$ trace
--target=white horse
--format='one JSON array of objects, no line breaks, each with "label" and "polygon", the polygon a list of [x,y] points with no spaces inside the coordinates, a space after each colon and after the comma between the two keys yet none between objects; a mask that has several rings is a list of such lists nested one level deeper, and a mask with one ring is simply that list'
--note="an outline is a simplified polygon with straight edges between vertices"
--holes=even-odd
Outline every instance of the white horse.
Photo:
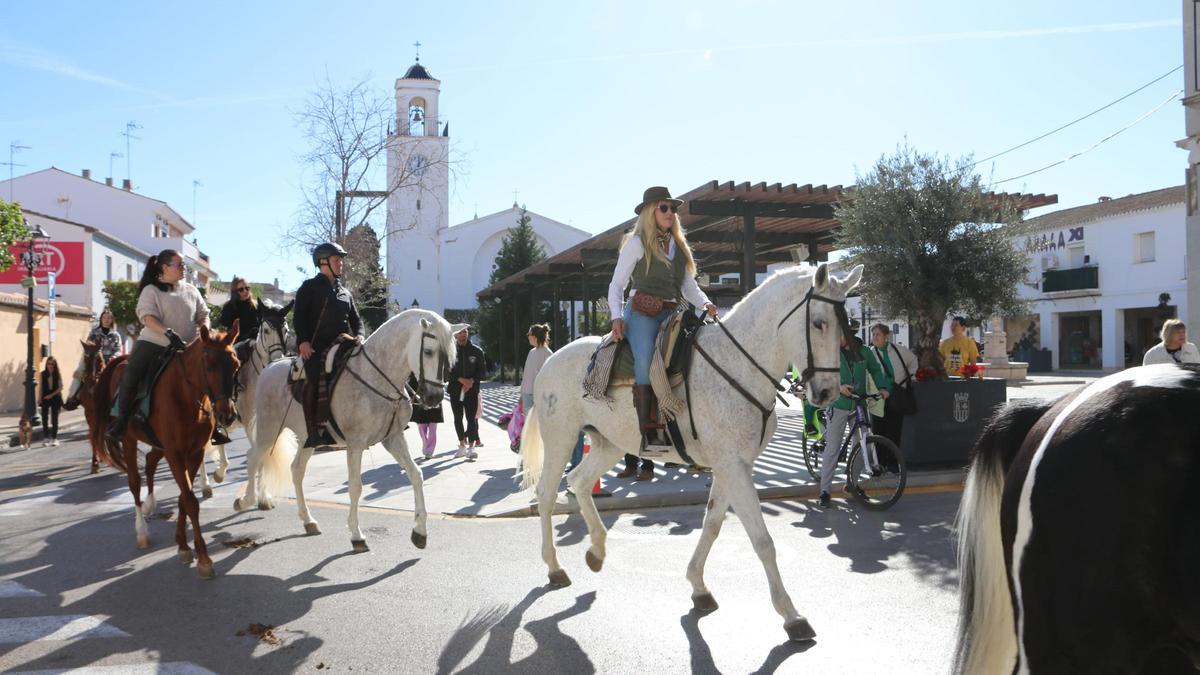
[{"label": "white horse", "polygon": [[[237,406],[239,419],[227,432],[241,424],[246,430],[248,440],[252,437],[255,406],[254,398],[259,377],[267,365],[285,356],[290,336],[290,330],[286,321],[286,316],[293,306],[293,301],[283,306],[276,305],[268,299],[264,299],[258,304],[260,323],[258,336],[253,341],[252,350],[240,367],[237,378],[238,395]],[[210,458],[218,463],[211,480],[216,483],[223,482],[229,463],[224,445],[209,444],[205,448],[205,461],[197,475],[196,486],[201,489],[203,498],[212,498],[212,488],[205,466]]]},{"label": "white horse", "polygon": [[[706,612],[718,608],[703,579],[704,564],[730,505],[741,520],[767,573],[772,601],[791,640],[809,640],[816,635],[806,619],[797,612],[782,583],[771,538],[764,523],[752,477],[752,465],[773,434],[777,423],[774,406],[779,377],[791,363],[805,364],[809,399],[816,406],[830,405],[838,394],[839,338],[843,329],[838,309],[861,278],[862,265],[856,267],[843,279],[833,278],[822,264],[815,273],[795,266],[777,272],[735,306],[723,320],[726,328],[758,363],[752,363],[717,325],[703,328],[696,339],[699,348],[690,370],[691,407],[677,418],[689,455],[699,464],[711,467],[713,479],[701,537],[687,570],[695,608]],[[593,571],[600,571],[606,554],[606,532],[588,488],[615,464],[622,453],[638,454],[642,438],[633,409],[631,388],[612,389],[613,403],[581,397],[581,383],[600,338],[590,337],[574,341],[549,358],[534,382],[535,402],[522,434],[523,487],[536,486],[542,529],[542,558],[548,566],[551,586],[569,586],[570,580],[557,561],[551,519],[558,483],[581,428],[591,437],[591,451],[567,478],[591,537],[585,561]],[[734,385],[701,355],[705,352],[738,386]]]},{"label": "white horse", "polygon": [[[362,490],[361,467],[363,450],[379,442],[407,472],[413,485],[416,513],[412,541],[419,548],[425,548],[427,536],[422,476],[407,449],[403,432],[411,417],[412,403],[403,391],[410,374],[417,374],[419,403],[432,408],[443,400],[449,365],[457,356],[450,324],[434,312],[411,308],[391,318],[370,336],[349,360],[330,401],[332,415],[345,435],[344,444],[348,469],[350,508],[348,523],[354,550],[365,551],[369,549],[358,524],[358,504]],[[305,434],[305,420],[301,404],[294,401],[287,380],[291,358],[271,364],[259,378],[252,444],[247,459],[248,480],[244,496],[234,501],[235,510],[247,509],[256,497],[260,508],[271,508],[270,493],[286,490],[285,467],[289,466],[300,518],[308,535],[320,534],[320,527],[307,508],[303,493],[303,476],[315,448],[298,448],[297,439]],[[255,477],[261,466],[264,489],[260,490]]]}]

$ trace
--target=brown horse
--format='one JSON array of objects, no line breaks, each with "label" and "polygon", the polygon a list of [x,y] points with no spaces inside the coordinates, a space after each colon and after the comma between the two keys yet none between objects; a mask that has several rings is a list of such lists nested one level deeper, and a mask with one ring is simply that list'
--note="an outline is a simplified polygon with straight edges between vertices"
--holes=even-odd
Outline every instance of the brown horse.
[{"label": "brown horse", "polygon": [[89,430],[89,438],[92,448],[91,473],[98,473],[101,456],[96,441],[98,437],[95,433],[96,412],[94,408],[94,388],[105,365],[98,343],[81,340],[80,342],[84,350],[80,364],[73,376],[77,383],[64,406],[65,410],[73,410],[81,404],[84,409],[85,417]]},{"label": "brown horse", "polygon": [[236,320],[227,334],[211,333],[207,327],[201,327],[199,336],[173,357],[162,373],[154,390],[149,425],[153,433],[149,434],[137,423],[130,424],[120,448],[110,447],[102,437],[110,422],[110,407],[125,366],[124,357],[115,359],[102,372],[95,399],[98,416],[94,433],[104,458],[114,466],[125,470],[135,502],[135,526],[138,548],[147,548],[150,542],[140,497],[140,478],[137,467],[137,441],[144,443],[164,455],[180,492],[176,534],[180,562],[190,564],[194,557],[187,543],[185,519],[191,522],[197,559],[197,571],[202,578],[212,578],[215,573],[202,536],[199,519],[199,503],[192,489],[192,482],[202,465],[205,447],[219,418],[222,424],[230,424],[237,414],[231,399],[237,362],[232,346],[240,329]]}]

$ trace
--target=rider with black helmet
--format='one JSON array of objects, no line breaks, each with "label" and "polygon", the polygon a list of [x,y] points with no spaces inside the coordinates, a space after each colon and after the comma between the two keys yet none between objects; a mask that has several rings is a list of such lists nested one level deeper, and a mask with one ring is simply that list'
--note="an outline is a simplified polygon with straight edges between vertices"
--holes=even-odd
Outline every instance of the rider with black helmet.
[{"label": "rider with black helmet", "polygon": [[302,284],[296,295],[293,315],[299,353],[305,364],[306,382],[303,401],[308,437],[303,447],[313,447],[332,444],[333,440],[324,426],[326,416],[318,409],[319,383],[326,351],[344,339],[363,340],[362,322],[350,292],[341,282],[344,262],[347,252],[337,243],[327,242],[319,245],[312,251],[313,264],[319,268],[319,273]]}]

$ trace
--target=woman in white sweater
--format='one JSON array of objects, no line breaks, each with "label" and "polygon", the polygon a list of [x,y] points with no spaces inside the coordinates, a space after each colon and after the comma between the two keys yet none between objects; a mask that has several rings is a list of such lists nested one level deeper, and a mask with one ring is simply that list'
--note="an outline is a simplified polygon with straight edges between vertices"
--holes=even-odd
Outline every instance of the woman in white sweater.
[{"label": "woman in white sweater", "polygon": [[551,356],[552,351],[549,347],[549,339],[550,333],[549,326],[545,324],[535,324],[530,326],[526,336],[532,349],[528,352],[524,368],[521,386],[521,398],[525,415],[529,414],[534,404],[533,391],[534,382],[537,375],[546,361]]},{"label": "woman in white sweater", "polygon": [[1163,363],[1200,363],[1200,352],[1195,344],[1187,341],[1185,324],[1177,319],[1170,319],[1164,322],[1160,335],[1161,342],[1147,351],[1144,357],[1143,365],[1147,365]]}]

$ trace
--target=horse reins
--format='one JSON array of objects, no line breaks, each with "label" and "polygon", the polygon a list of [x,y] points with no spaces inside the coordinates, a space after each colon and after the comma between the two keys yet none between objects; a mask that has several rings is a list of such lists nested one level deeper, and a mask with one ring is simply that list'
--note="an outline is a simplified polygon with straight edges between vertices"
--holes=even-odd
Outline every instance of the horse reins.
[{"label": "horse reins", "polygon": [[[806,352],[807,364],[801,376],[802,381],[807,381],[817,372],[840,372],[840,367],[817,367],[813,358],[811,332],[809,325],[811,314],[811,300],[819,300],[833,305],[839,322],[845,331],[849,332],[845,309],[845,301],[838,301],[815,293],[811,286],[803,299],[784,316],[777,325],[777,331],[797,311],[802,307],[806,307]],[[741,395],[758,409],[762,416],[760,444],[765,437],[766,423],[774,408],[774,403],[769,407],[762,403],[721,367],[716,362],[701,346],[698,339],[692,345],[709,365]],[[790,404],[779,394],[787,390],[769,372],[755,360],[717,317],[713,317],[713,321],[725,334],[747,360],[769,381],[776,390],[774,397],[788,408]],[[685,393],[688,403],[693,439],[698,441],[698,437],[691,411],[691,399],[689,381],[685,377]]]},{"label": "horse reins", "polygon": [[[394,397],[373,386],[351,368],[348,359],[344,370],[364,386],[393,406],[393,412],[387,428],[384,434],[384,438],[389,436],[394,425],[396,413],[401,402],[409,399],[406,389],[397,386],[370,357],[361,344],[351,356],[361,354],[366,361],[396,393]],[[445,350],[439,348],[438,380],[428,380],[425,376],[424,361],[423,356],[425,340],[429,338],[438,340],[437,336],[428,331],[423,331],[418,356],[419,365],[418,386],[433,384],[444,387],[446,377],[449,371],[449,363]]]}]

